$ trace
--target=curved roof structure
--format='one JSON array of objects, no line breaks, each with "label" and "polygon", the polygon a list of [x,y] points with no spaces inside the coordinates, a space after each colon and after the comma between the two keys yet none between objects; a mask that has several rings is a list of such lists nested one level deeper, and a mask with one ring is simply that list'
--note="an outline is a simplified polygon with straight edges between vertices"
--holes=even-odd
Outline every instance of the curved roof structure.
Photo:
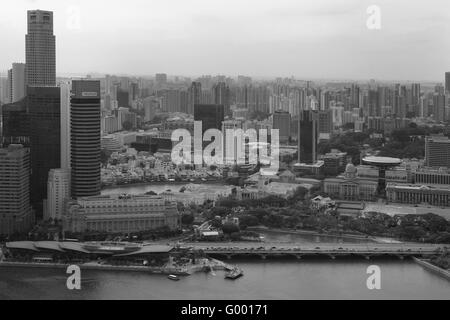
[{"label": "curved roof structure", "polygon": [[365,163],[377,166],[378,165],[397,165],[401,164],[402,160],[398,158],[386,157],[370,156],[362,159]]},{"label": "curved roof structure", "polygon": [[84,245],[83,243],[75,242],[60,242],[59,245],[63,250],[73,251],[81,253],[90,253],[88,250],[84,249]]},{"label": "curved roof structure", "polygon": [[55,251],[63,252],[59,245],[59,242],[55,241],[38,241],[33,244],[39,249]]},{"label": "curved roof structure", "polygon": [[62,242],[52,241],[39,241],[35,242],[31,241],[19,241],[15,242],[7,242],[5,246],[9,249],[20,249],[38,252],[42,250],[61,252],[71,251],[81,253],[97,253],[108,254],[116,256],[125,256],[160,253],[169,253],[173,248],[172,246],[164,245],[149,245],[139,246],[133,245],[112,246],[113,244],[104,243],[96,245],[91,243],[70,242],[66,241]]},{"label": "curved roof structure", "polygon": [[21,249],[35,251],[39,251],[34,244],[34,242],[30,241],[18,241],[16,242],[8,242],[6,243],[6,247],[9,249]]}]

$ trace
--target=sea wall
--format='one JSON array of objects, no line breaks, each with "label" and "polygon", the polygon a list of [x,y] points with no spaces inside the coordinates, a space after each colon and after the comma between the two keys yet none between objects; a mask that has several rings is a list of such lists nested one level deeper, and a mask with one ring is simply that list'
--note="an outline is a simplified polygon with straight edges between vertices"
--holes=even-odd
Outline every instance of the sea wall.
[{"label": "sea wall", "polygon": [[417,257],[413,257],[413,260],[420,265],[426,269],[433,272],[438,274],[450,281],[450,272],[432,264],[429,262],[425,260],[416,258]]}]

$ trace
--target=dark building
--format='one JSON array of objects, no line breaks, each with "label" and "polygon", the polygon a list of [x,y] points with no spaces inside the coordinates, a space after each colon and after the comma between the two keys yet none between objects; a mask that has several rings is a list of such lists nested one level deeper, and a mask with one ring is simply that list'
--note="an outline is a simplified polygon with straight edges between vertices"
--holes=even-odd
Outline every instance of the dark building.
[{"label": "dark building", "polygon": [[124,90],[121,90],[120,87],[117,91],[117,97],[118,107],[128,108],[129,106],[129,92]]},{"label": "dark building", "polygon": [[224,105],[206,104],[196,104],[194,107],[194,121],[202,121],[202,134],[209,129],[215,129],[222,130],[222,123],[224,120]]},{"label": "dark building", "polygon": [[318,111],[308,110],[302,110],[299,115],[299,123],[298,150],[298,162],[302,163],[311,164],[317,162],[317,147],[319,134],[318,115]]},{"label": "dark building", "polygon": [[445,89],[446,93],[450,94],[450,72],[446,72],[445,75]]},{"label": "dark building", "polygon": [[291,116],[289,112],[283,111],[275,111],[272,116],[272,121],[273,129],[278,129],[279,131],[279,136],[280,142],[286,142],[289,140],[291,133]]},{"label": "dark building", "polygon": [[11,144],[21,144],[26,147],[30,147],[30,137],[29,132],[30,128],[29,119],[27,108],[27,102],[26,98],[25,98],[15,103],[8,104],[2,105],[2,116],[3,120],[2,137],[1,145],[5,148]]},{"label": "dark building", "polygon": [[43,200],[47,198],[47,182],[50,169],[56,169],[61,167],[61,131],[60,110],[61,106],[60,99],[60,87],[28,87],[27,92],[27,105],[29,118],[31,162],[31,201],[36,213],[37,218],[41,218],[43,211]]},{"label": "dark building", "polygon": [[77,80],[72,82],[71,107],[71,194],[73,198],[100,195],[101,171],[100,162],[101,138],[101,125],[100,116],[101,112],[100,99],[100,81],[90,80]]}]

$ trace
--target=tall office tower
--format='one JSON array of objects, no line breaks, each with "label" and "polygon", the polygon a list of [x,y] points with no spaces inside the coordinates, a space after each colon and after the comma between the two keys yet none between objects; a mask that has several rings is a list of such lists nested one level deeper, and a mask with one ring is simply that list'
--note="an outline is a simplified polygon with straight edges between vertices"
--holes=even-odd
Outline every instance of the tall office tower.
[{"label": "tall office tower", "polygon": [[300,113],[299,120],[298,143],[298,162],[303,163],[311,164],[317,162],[317,147],[319,134],[318,115],[318,111],[309,110],[305,110]]},{"label": "tall office tower", "polygon": [[47,187],[47,192],[48,196],[47,203],[47,209],[44,215],[44,220],[53,219],[59,220],[62,219],[63,214],[65,206],[65,201],[70,199],[70,170],[62,169],[52,169],[49,173]]},{"label": "tall office tower", "polygon": [[446,72],[445,75],[445,90],[447,94],[450,94],[450,72]]},{"label": "tall office tower", "polygon": [[71,194],[72,198],[77,198],[87,196],[100,195],[101,164],[100,160],[101,138],[100,81],[90,80],[74,80],[72,83],[72,89],[70,105],[71,129]]},{"label": "tall office tower", "polygon": [[28,33],[26,36],[26,84],[29,86],[56,86],[56,65],[55,42],[55,37],[53,33],[53,12],[37,10],[28,11]]},{"label": "tall office tower", "polygon": [[70,107],[70,82],[71,81],[60,83],[61,103],[60,111],[61,113],[61,169],[70,169]]},{"label": "tall office tower", "polygon": [[286,111],[275,111],[272,116],[272,125],[273,129],[278,129],[279,131],[279,136],[280,142],[284,142],[284,143],[288,141],[291,135],[291,126],[290,128],[291,120],[291,115]]},{"label": "tall office tower", "polygon": [[224,120],[224,105],[204,104],[196,104],[194,107],[194,121],[202,121],[202,134],[209,129],[215,129],[222,130],[222,123]]},{"label": "tall office tower", "polygon": [[192,83],[188,90],[188,114],[194,114],[194,106],[201,103],[202,91],[202,87],[200,82],[192,82]]},{"label": "tall office tower", "polygon": [[443,135],[433,135],[425,138],[425,162],[426,166],[431,167],[446,167],[450,168],[450,139]]},{"label": "tall office tower", "polygon": [[47,198],[47,187],[48,172],[52,169],[61,168],[61,95],[59,87],[28,87],[27,92],[27,106],[30,124],[30,134],[31,168],[32,172],[31,177],[31,201],[36,213],[37,218],[41,218],[43,213],[43,200]]},{"label": "tall office tower", "polygon": [[8,91],[9,96],[8,101],[9,103],[13,103],[18,101],[25,97],[26,93],[25,79],[26,75],[26,71],[25,64],[21,63],[13,63],[12,68],[8,72],[8,87],[9,93]]},{"label": "tall office tower", "polygon": [[22,233],[28,231],[32,223],[32,210],[30,202],[30,153],[29,149],[25,148],[21,145],[10,145],[8,148],[0,149],[0,235],[10,235],[16,232]]}]

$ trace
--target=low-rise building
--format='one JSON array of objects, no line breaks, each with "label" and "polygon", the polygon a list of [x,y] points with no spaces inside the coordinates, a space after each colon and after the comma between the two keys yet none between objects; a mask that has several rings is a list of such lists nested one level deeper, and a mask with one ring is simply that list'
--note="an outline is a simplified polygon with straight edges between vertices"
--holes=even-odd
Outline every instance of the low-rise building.
[{"label": "low-rise building", "polygon": [[104,195],[102,196],[84,197],[68,202],[63,220],[63,227],[64,231],[75,232],[85,232],[90,231],[110,233],[127,233],[151,230],[166,226],[173,230],[178,229],[180,221],[178,212],[176,202],[169,201],[162,196],[144,195]]},{"label": "low-rise building", "polygon": [[426,204],[444,207],[450,207],[450,186],[437,185],[435,186],[412,184],[402,184],[388,183],[386,189],[387,200],[395,203],[418,204]]},{"label": "low-rise building", "polygon": [[375,199],[377,195],[378,182],[373,180],[359,177],[357,168],[352,164],[348,164],[345,171],[344,175],[333,178],[328,178],[324,180],[324,192],[328,194],[330,197],[345,200],[349,200],[353,201],[362,200],[370,201]]}]

